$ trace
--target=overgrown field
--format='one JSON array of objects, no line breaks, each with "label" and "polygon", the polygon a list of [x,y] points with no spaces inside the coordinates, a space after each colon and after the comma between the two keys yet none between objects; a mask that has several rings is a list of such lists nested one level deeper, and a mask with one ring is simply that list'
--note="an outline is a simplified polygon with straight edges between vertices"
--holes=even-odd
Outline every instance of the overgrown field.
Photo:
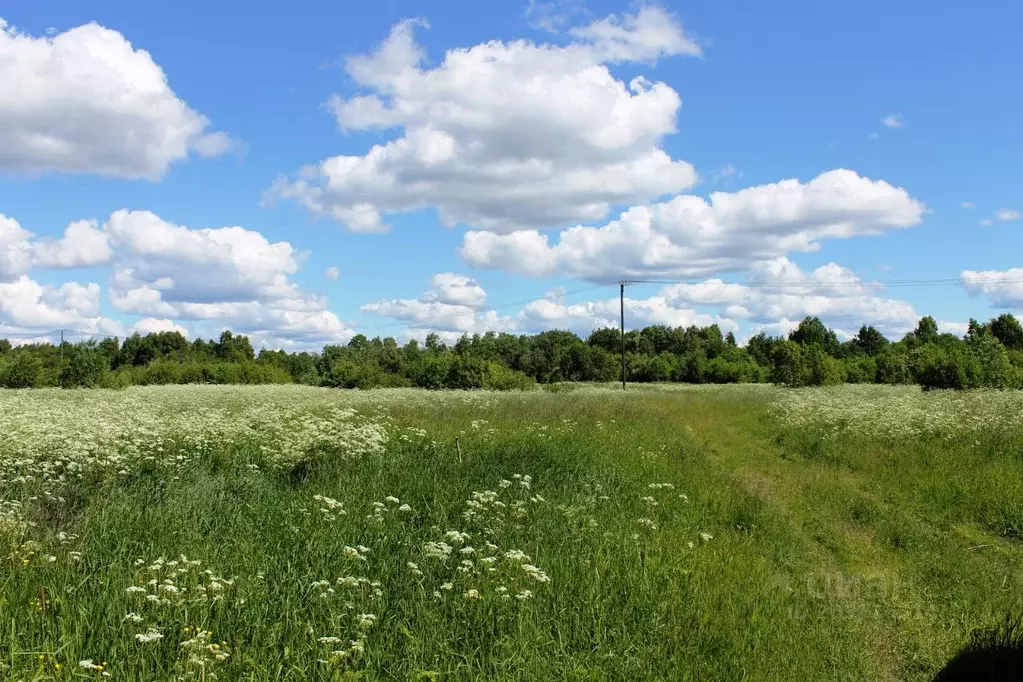
[{"label": "overgrown field", "polygon": [[237,387],[175,386],[110,391],[0,391],[0,679],[257,680],[929,679],[972,633],[1023,611],[1023,395],[1008,392],[924,393],[915,388],[864,387],[788,390],[763,386],[602,388],[514,393],[390,390],[350,392],[292,386]]}]

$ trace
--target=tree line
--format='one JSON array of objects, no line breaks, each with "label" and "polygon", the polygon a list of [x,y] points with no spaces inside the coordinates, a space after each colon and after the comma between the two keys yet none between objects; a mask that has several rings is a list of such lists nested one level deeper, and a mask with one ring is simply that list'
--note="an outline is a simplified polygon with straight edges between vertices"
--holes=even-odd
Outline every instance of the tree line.
[{"label": "tree line", "polygon": [[[395,339],[356,335],[345,345],[327,345],[318,353],[262,349],[257,355],[248,337],[225,330],[217,340],[189,340],[175,331],[131,335],[122,343],[115,337],[74,343],[14,345],[0,338],[0,386],[8,388],[51,387],[122,387],[132,385],[205,383],[224,384],[298,383],[341,388],[387,387],[525,389],[539,383],[616,381],[621,378],[622,334],[615,328],[595,329],[585,340],[570,331],[554,330],[532,335],[493,333],[465,335],[450,347],[431,333],[422,345],[414,339],[400,346]],[[759,333],[742,346],[718,327],[673,327],[657,325],[627,332],[624,338],[626,377],[631,382],[730,383],[772,383],[797,387],[848,383],[917,384],[925,388],[1023,388],[1023,328],[1012,314],[1003,314],[983,324],[971,319],[965,337],[940,332],[933,317],[923,317],[912,331],[894,343],[872,326],[864,325],[853,338],[843,341],[816,317],[807,317],[784,338]]]}]

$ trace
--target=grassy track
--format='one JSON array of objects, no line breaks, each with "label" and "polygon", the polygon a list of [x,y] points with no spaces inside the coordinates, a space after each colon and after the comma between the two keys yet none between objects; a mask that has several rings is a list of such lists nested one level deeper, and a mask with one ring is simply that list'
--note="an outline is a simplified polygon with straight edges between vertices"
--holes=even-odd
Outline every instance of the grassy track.
[{"label": "grassy track", "polygon": [[888,388],[786,391],[765,387],[599,389],[525,393],[340,392],[296,387],[169,387],[110,392],[3,392],[0,398],[0,675],[13,679],[178,679],[311,680],[929,679],[975,628],[995,625],[1007,613],[1023,613],[1023,495],[1020,412],[1015,394],[930,395]]}]

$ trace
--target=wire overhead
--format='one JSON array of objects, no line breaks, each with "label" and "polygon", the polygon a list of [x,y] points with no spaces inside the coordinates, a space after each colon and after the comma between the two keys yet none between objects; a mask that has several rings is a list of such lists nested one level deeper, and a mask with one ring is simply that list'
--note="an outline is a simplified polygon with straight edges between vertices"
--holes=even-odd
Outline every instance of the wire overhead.
[{"label": "wire overhead", "polygon": [[[731,282],[718,279],[626,279],[603,282],[561,293],[560,298],[605,288],[636,284],[677,285],[704,285],[711,281],[721,285],[733,285],[746,288],[777,289],[793,288],[803,290],[823,289],[838,286],[882,288],[898,288],[952,286],[962,286],[965,282],[960,276],[949,278],[876,280],[815,280],[761,281],[739,281]],[[30,338],[56,336],[62,333],[67,335],[91,338],[97,337],[127,339],[131,335],[100,334],[72,329],[55,329],[46,331],[30,331],[20,332],[8,331],[5,335],[17,338]],[[551,299],[550,294],[487,307],[474,312],[498,311],[527,305],[536,302]],[[1002,285],[1023,284],[1023,278],[987,277],[971,277],[968,283],[978,285]],[[392,323],[358,327],[357,332],[372,331],[408,326],[410,320],[399,320]],[[323,332],[292,333],[280,334],[294,339],[323,337]]]}]

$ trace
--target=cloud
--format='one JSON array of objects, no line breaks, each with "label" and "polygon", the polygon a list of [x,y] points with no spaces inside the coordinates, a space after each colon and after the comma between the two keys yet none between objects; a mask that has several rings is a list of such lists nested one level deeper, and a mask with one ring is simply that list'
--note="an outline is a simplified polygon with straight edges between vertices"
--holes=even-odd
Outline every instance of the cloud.
[{"label": "cloud", "polygon": [[14,336],[51,337],[55,330],[63,329],[78,334],[112,334],[119,335],[123,333],[120,323],[104,318],[100,311],[100,286],[94,282],[84,285],[74,282],[67,282],[58,287],[41,284],[23,275],[12,281],[0,283],[0,324],[4,329],[4,333]]},{"label": "cloud", "polygon": [[995,216],[996,220],[1005,222],[1019,220],[1023,215],[1019,211],[1012,209],[1007,209],[1003,208],[996,212]]},{"label": "cloud", "polygon": [[983,219],[978,222],[982,226],[991,226],[994,222],[990,219]]},{"label": "cloud", "polygon": [[107,234],[100,230],[96,221],[88,220],[79,220],[68,225],[63,236],[59,239],[43,239],[33,244],[34,264],[49,267],[70,268],[99,266],[110,262],[112,254]]},{"label": "cloud", "polygon": [[404,321],[413,329],[424,329],[466,333],[482,330],[511,331],[515,324],[508,318],[502,318],[493,311],[484,311],[486,293],[476,280],[466,276],[453,273],[440,273],[431,277],[431,288],[419,298],[382,300],[368,303],[360,308],[363,312]]},{"label": "cloud", "polygon": [[[461,335],[486,332],[533,333],[551,329],[568,329],[584,337],[597,328],[619,326],[620,301],[617,296],[597,301],[566,303],[564,290],[552,290],[546,295],[524,305],[516,312],[506,315],[485,307],[486,294],[478,282],[465,276],[452,273],[442,273],[432,278],[430,290],[418,299],[396,299],[372,302],[363,306],[361,311],[406,322],[406,329],[397,335],[403,338],[423,338],[428,333],[437,333],[446,343],[456,341]],[[662,294],[643,299],[626,297],[627,327],[634,328],[657,324],[679,326],[720,324],[725,331],[737,330],[735,321],[680,306]]]},{"label": "cloud", "polygon": [[[301,264],[302,257],[289,242],[270,242],[261,233],[237,226],[197,229],[168,222],[152,212],[123,210],[114,211],[104,223],[89,219],[72,222],[61,237],[36,240],[13,219],[0,214],[0,283],[13,280],[19,287],[5,290],[0,296],[17,294],[21,303],[7,311],[36,310],[19,316],[19,325],[51,327],[74,327],[84,333],[100,333],[111,326],[99,319],[98,309],[87,314],[78,306],[59,306],[49,303],[55,294],[46,287],[40,289],[24,275],[33,266],[61,268],[112,265],[113,271],[107,293],[114,308],[125,314],[142,316],[139,329],[187,320],[205,328],[229,328],[278,347],[311,348],[347,340],[355,333],[329,309],[326,297],[301,289],[293,279]],[[471,291],[459,290],[458,282],[438,280],[446,296],[471,295]],[[90,284],[98,298],[99,285]]]},{"label": "cloud", "polygon": [[335,266],[331,266],[324,270],[324,276],[327,280],[334,281],[338,280],[340,276],[341,272],[339,268]]},{"label": "cloud", "polygon": [[149,211],[116,210],[98,229],[95,223],[83,223],[101,231],[112,252],[113,273],[108,293],[112,305],[121,312],[158,320],[188,320],[205,327],[225,327],[269,341],[310,347],[348,340],[354,332],[327,308],[328,299],[303,290],[292,280],[300,265],[299,255],[289,242],[270,242],[261,233],[236,226],[196,229],[171,223]]},{"label": "cloud", "polygon": [[886,116],[882,121],[884,126],[890,129],[897,129],[905,126],[905,121],[903,115],[900,113],[893,113]]},{"label": "cloud", "polygon": [[566,45],[537,44],[526,40],[494,41],[448,51],[437,66],[426,66],[426,52],[415,42],[414,29],[426,22],[407,20],[394,26],[389,36],[373,54],[349,57],[346,71],[367,93],[346,99],[334,95],[328,104],[343,131],[400,131],[399,135],[359,156],[334,156],[304,168],[293,178],[281,178],[266,192],[265,200],[293,199],[314,213],[334,218],[356,232],[384,232],[388,215],[434,207],[444,225],[464,224],[500,233],[569,225],[603,219],[614,204],[635,204],[687,189],[698,180],[691,164],[673,159],[660,147],[663,137],[674,132],[681,99],[670,86],[638,76],[627,83],[613,75],[608,65],[626,62],[649,62],[676,55],[700,55],[700,48],[670,14],[647,6],[634,15],[613,16],[571,31]]},{"label": "cloud", "polygon": [[475,309],[482,307],[485,301],[486,296],[485,292],[476,280],[469,277],[452,273],[439,273],[431,279],[431,291],[424,296],[427,301],[453,305],[460,305]]},{"label": "cloud", "polygon": [[846,169],[825,172],[806,184],[794,179],[751,187],[733,193],[713,192],[708,201],[695,195],[680,195],[664,202],[631,207],[613,221],[601,227],[578,226],[562,231],[554,244],[540,231],[522,231],[505,235],[484,231],[468,231],[464,236],[460,255],[470,265],[534,276],[558,275],[597,281],[627,279],[706,276],[726,272],[740,272],[793,251],[816,251],[823,240],[878,234],[920,223],[926,207],[906,192],[883,181],[870,180]]},{"label": "cloud", "polygon": [[961,322],[938,320],[937,323],[939,333],[951,333],[960,336],[965,336],[968,330],[969,325],[965,322]]},{"label": "cloud", "polygon": [[[620,326],[620,298],[614,297],[599,301],[583,302],[569,305],[555,300],[543,299],[532,302],[523,307],[517,317],[516,327],[533,332],[556,328],[573,330],[585,337],[593,329]],[[643,299],[625,298],[626,328],[631,329],[654,325],[683,326],[697,325],[702,327],[717,323],[725,332],[739,330],[736,322],[730,319],[697,311],[693,308],[676,306],[674,301],[662,294]]]},{"label": "cloud", "polygon": [[[852,336],[861,324],[871,324],[889,336],[898,336],[913,328],[919,317],[909,302],[881,297],[877,288],[838,264],[830,263],[807,273],[784,257],[759,265],[750,273],[748,282],[728,282],[712,279],[690,284],[668,285],[646,298],[631,296],[625,298],[626,324],[629,329],[653,325],[681,326],[718,324],[724,331],[738,332],[740,327],[765,330],[773,334],[786,333],[806,316],[817,316],[840,332],[845,339]],[[467,333],[502,332],[533,333],[549,329],[569,329],[584,337],[595,328],[619,326],[620,302],[618,296],[573,303],[565,302],[565,291],[554,290],[506,315],[485,307],[485,293],[478,284],[466,277],[449,273],[434,278],[430,291],[416,299],[396,299],[367,303],[361,310],[408,324],[400,337],[419,338],[432,331],[448,341]],[[441,300],[438,283],[444,277],[458,278],[480,289],[473,303]]]},{"label": "cloud", "polygon": [[531,27],[553,33],[557,33],[576,16],[585,11],[582,0],[530,0],[523,12],[523,16],[528,22]]},{"label": "cloud", "polygon": [[636,14],[610,15],[587,26],[573,28],[568,32],[573,36],[584,41],[602,62],[653,62],[663,56],[683,54],[694,57],[702,57],[702,49],[694,37],[685,34],[681,25],[676,19],[662,9],[647,5]]},{"label": "cloud", "polygon": [[178,332],[187,338],[189,334],[188,330],[182,326],[169,319],[144,318],[136,322],[133,327],[132,331],[143,335],[161,332]]},{"label": "cloud", "polygon": [[32,261],[32,248],[30,243],[31,233],[26,230],[13,218],[0,214],[0,283],[14,279],[29,271]]},{"label": "cloud", "polygon": [[176,96],[167,83],[167,77],[148,52],[134,48],[122,34],[92,22],[49,37],[35,37],[19,32],[0,18],[0,112],[0,170],[31,173],[49,171],[96,174],[124,178],[158,180],[172,163],[185,159],[192,150],[206,156],[225,152],[232,144],[224,133],[209,132],[209,121]]},{"label": "cloud", "polygon": [[734,178],[739,179],[743,178],[743,173],[737,170],[733,165],[729,163],[713,172],[712,177],[717,182],[723,182]]},{"label": "cloud", "polygon": [[670,285],[664,288],[661,295],[676,308],[692,306],[717,308],[725,315],[731,318],[750,321],[765,328],[811,316],[818,317],[834,328],[855,330],[862,324],[872,324],[885,334],[897,335],[909,330],[919,319],[912,305],[905,301],[888,299],[878,296],[876,287],[866,284],[850,270],[832,262],[807,273],[786,258],[779,258],[773,261],[759,264],[750,272],[747,283],[729,283],[716,279],[693,283]]},{"label": "cloud", "polygon": [[116,296],[142,288],[154,292],[159,300],[183,310],[219,302],[236,303],[257,300],[284,300],[298,297],[298,288],[290,278],[298,269],[297,254],[288,242],[271,243],[260,233],[235,226],[210,229],[191,229],[165,221],[151,212],[120,210],[112,214],[102,228],[118,252],[114,286]]},{"label": "cloud", "polygon": [[1023,308],[1023,268],[1013,268],[1005,271],[991,270],[981,271],[963,270],[960,275],[961,282],[968,294],[972,296],[985,295],[993,306],[1001,308]]},{"label": "cloud", "polygon": [[965,209],[971,209],[975,207],[975,206],[976,205],[971,202],[968,201],[964,201],[960,203],[960,206]]}]

